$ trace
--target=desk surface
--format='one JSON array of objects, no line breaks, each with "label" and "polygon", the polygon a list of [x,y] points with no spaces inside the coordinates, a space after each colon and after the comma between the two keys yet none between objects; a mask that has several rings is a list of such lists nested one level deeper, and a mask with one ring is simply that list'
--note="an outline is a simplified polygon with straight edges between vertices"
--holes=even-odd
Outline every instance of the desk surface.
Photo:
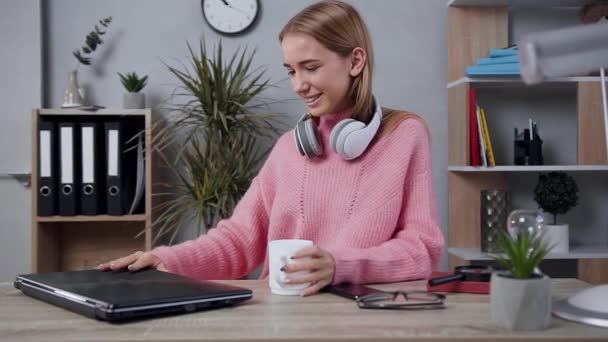
[{"label": "desk surface", "polygon": [[[608,330],[568,321],[553,316],[551,328],[540,332],[509,332],[496,327],[491,321],[488,295],[448,294],[446,310],[406,311],[363,310],[356,307],[355,302],[325,293],[308,297],[271,295],[265,280],[220,281],[254,290],[253,299],[239,306],[123,324],[111,324],[87,318],[26,296],[9,283],[0,283],[0,340],[5,341],[35,340],[40,341],[187,341],[202,340],[223,341],[284,340],[295,341],[318,340],[367,340],[372,341],[395,340],[410,340],[441,341],[455,338],[467,341],[478,339],[495,341],[516,340],[539,340],[544,341],[594,339],[607,341]],[[553,292],[555,299],[561,299],[586,287],[585,283],[572,279],[554,280]],[[387,290],[424,288],[423,281],[373,286]]]}]

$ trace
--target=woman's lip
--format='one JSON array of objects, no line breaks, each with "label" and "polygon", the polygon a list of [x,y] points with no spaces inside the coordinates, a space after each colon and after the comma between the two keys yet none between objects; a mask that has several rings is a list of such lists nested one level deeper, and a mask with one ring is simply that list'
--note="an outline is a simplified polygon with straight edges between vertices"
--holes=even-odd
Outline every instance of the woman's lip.
[{"label": "woman's lip", "polygon": [[[322,95],[322,93],[313,97],[309,97],[304,99],[306,104],[310,106],[316,104],[318,102]],[[314,98],[314,101],[309,101],[308,99],[310,98]]]}]

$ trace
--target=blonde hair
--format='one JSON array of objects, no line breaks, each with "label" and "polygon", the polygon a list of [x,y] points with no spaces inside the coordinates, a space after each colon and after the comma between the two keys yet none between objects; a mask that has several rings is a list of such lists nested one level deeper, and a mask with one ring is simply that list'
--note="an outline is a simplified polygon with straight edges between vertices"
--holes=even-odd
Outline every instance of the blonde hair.
[{"label": "blonde hair", "polygon": [[374,57],[370,36],[366,25],[359,13],[351,5],[335,0],[327,0],[311,5],[292,17],[279,34],[279,41],[282,42],[285,36],[290,33],[300,33],[308,35],[314,38],[326,48],[344,57],[348,57],[356,47],[360,47],[366,51],[367,59],[363,70],[353,79],[350,91],[348,95],[354,103],[352,118],[368,123],[374,111],[372,89],[372,78]]},{"label": "blonde hair", "polygon": [[383,113],[383,117],[382,124],[373,141],[372,144],[386,136],[391,134],[402,122],[409,119],[416,120],[420,121],[425,127],[430,139],[430,133],[427,125],[424,119],[418,115],[414,113],[406,111],[402,111],[388,108],[382,108]]}]

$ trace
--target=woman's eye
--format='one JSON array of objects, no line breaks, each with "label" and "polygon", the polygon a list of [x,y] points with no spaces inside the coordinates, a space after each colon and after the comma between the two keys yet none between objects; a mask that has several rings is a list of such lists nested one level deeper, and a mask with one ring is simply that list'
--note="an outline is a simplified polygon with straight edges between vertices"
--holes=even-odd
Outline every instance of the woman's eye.
[{"label": "woman's eye", "polygon": [[319,68],[316,66],[314,67],[306,67],[306,70],[309,72],[313,72],[317,70]]},{"label": "woman's eye", "polygon": [[287,73],[289,76],[292,76],[296,73],[292,70],[288,70]]}]

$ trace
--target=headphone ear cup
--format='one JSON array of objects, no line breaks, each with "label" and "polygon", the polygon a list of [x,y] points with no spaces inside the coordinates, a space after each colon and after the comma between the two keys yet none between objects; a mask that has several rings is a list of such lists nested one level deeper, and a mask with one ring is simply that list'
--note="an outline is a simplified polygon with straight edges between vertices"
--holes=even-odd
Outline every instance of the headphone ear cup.
[{"label": "headphone ear cup", "polygon": [[306,156],[302,145],[300,139],[301,141],[300,134],[300,123],[297,123],[295,128],[294,129],[294,137],[296,145],[301,156]]},{"label": "headphone ear cup", "polygon": [[319,142],[319,137],[317,136],[317,132],[315,128],[313,120],[309,119],[304,122],[304,126],[308,140],[308,145],[312,156],[319,156],[323,154],[323,150],[322,146]]},{"label": "headphone ear cup", "polygon": [[305,156],[311,159],[316,156],[322,154],[322,147],[320,146],[316,137],[316,131],[312,120],[304,120],[298,122],[294,130],[295,139],[299,151],[302,156]]},{"label": "headphone ear cup", "polygon": [[344,127],[350,123],[356,121],[353,119],[350,118],[339,121],[336,125],[332,130],[331,134],[330,135],[330,145],[332,146],[333,150],[337,152],[337,147],[336,145],[337,139]]},{"label": "headphone ear cup", "polygon": [[350,144],[357,144],[357,140],[348,139],[353,133],[363,129],[367,126],[359,121],[353,120],[342,127],[336,135],[335,150],[342,158],[346,160],[350,160],[358,157],[358,154],[353,154],[352,151],[356,151],[360,149],[359,146],[350,146]]}]

